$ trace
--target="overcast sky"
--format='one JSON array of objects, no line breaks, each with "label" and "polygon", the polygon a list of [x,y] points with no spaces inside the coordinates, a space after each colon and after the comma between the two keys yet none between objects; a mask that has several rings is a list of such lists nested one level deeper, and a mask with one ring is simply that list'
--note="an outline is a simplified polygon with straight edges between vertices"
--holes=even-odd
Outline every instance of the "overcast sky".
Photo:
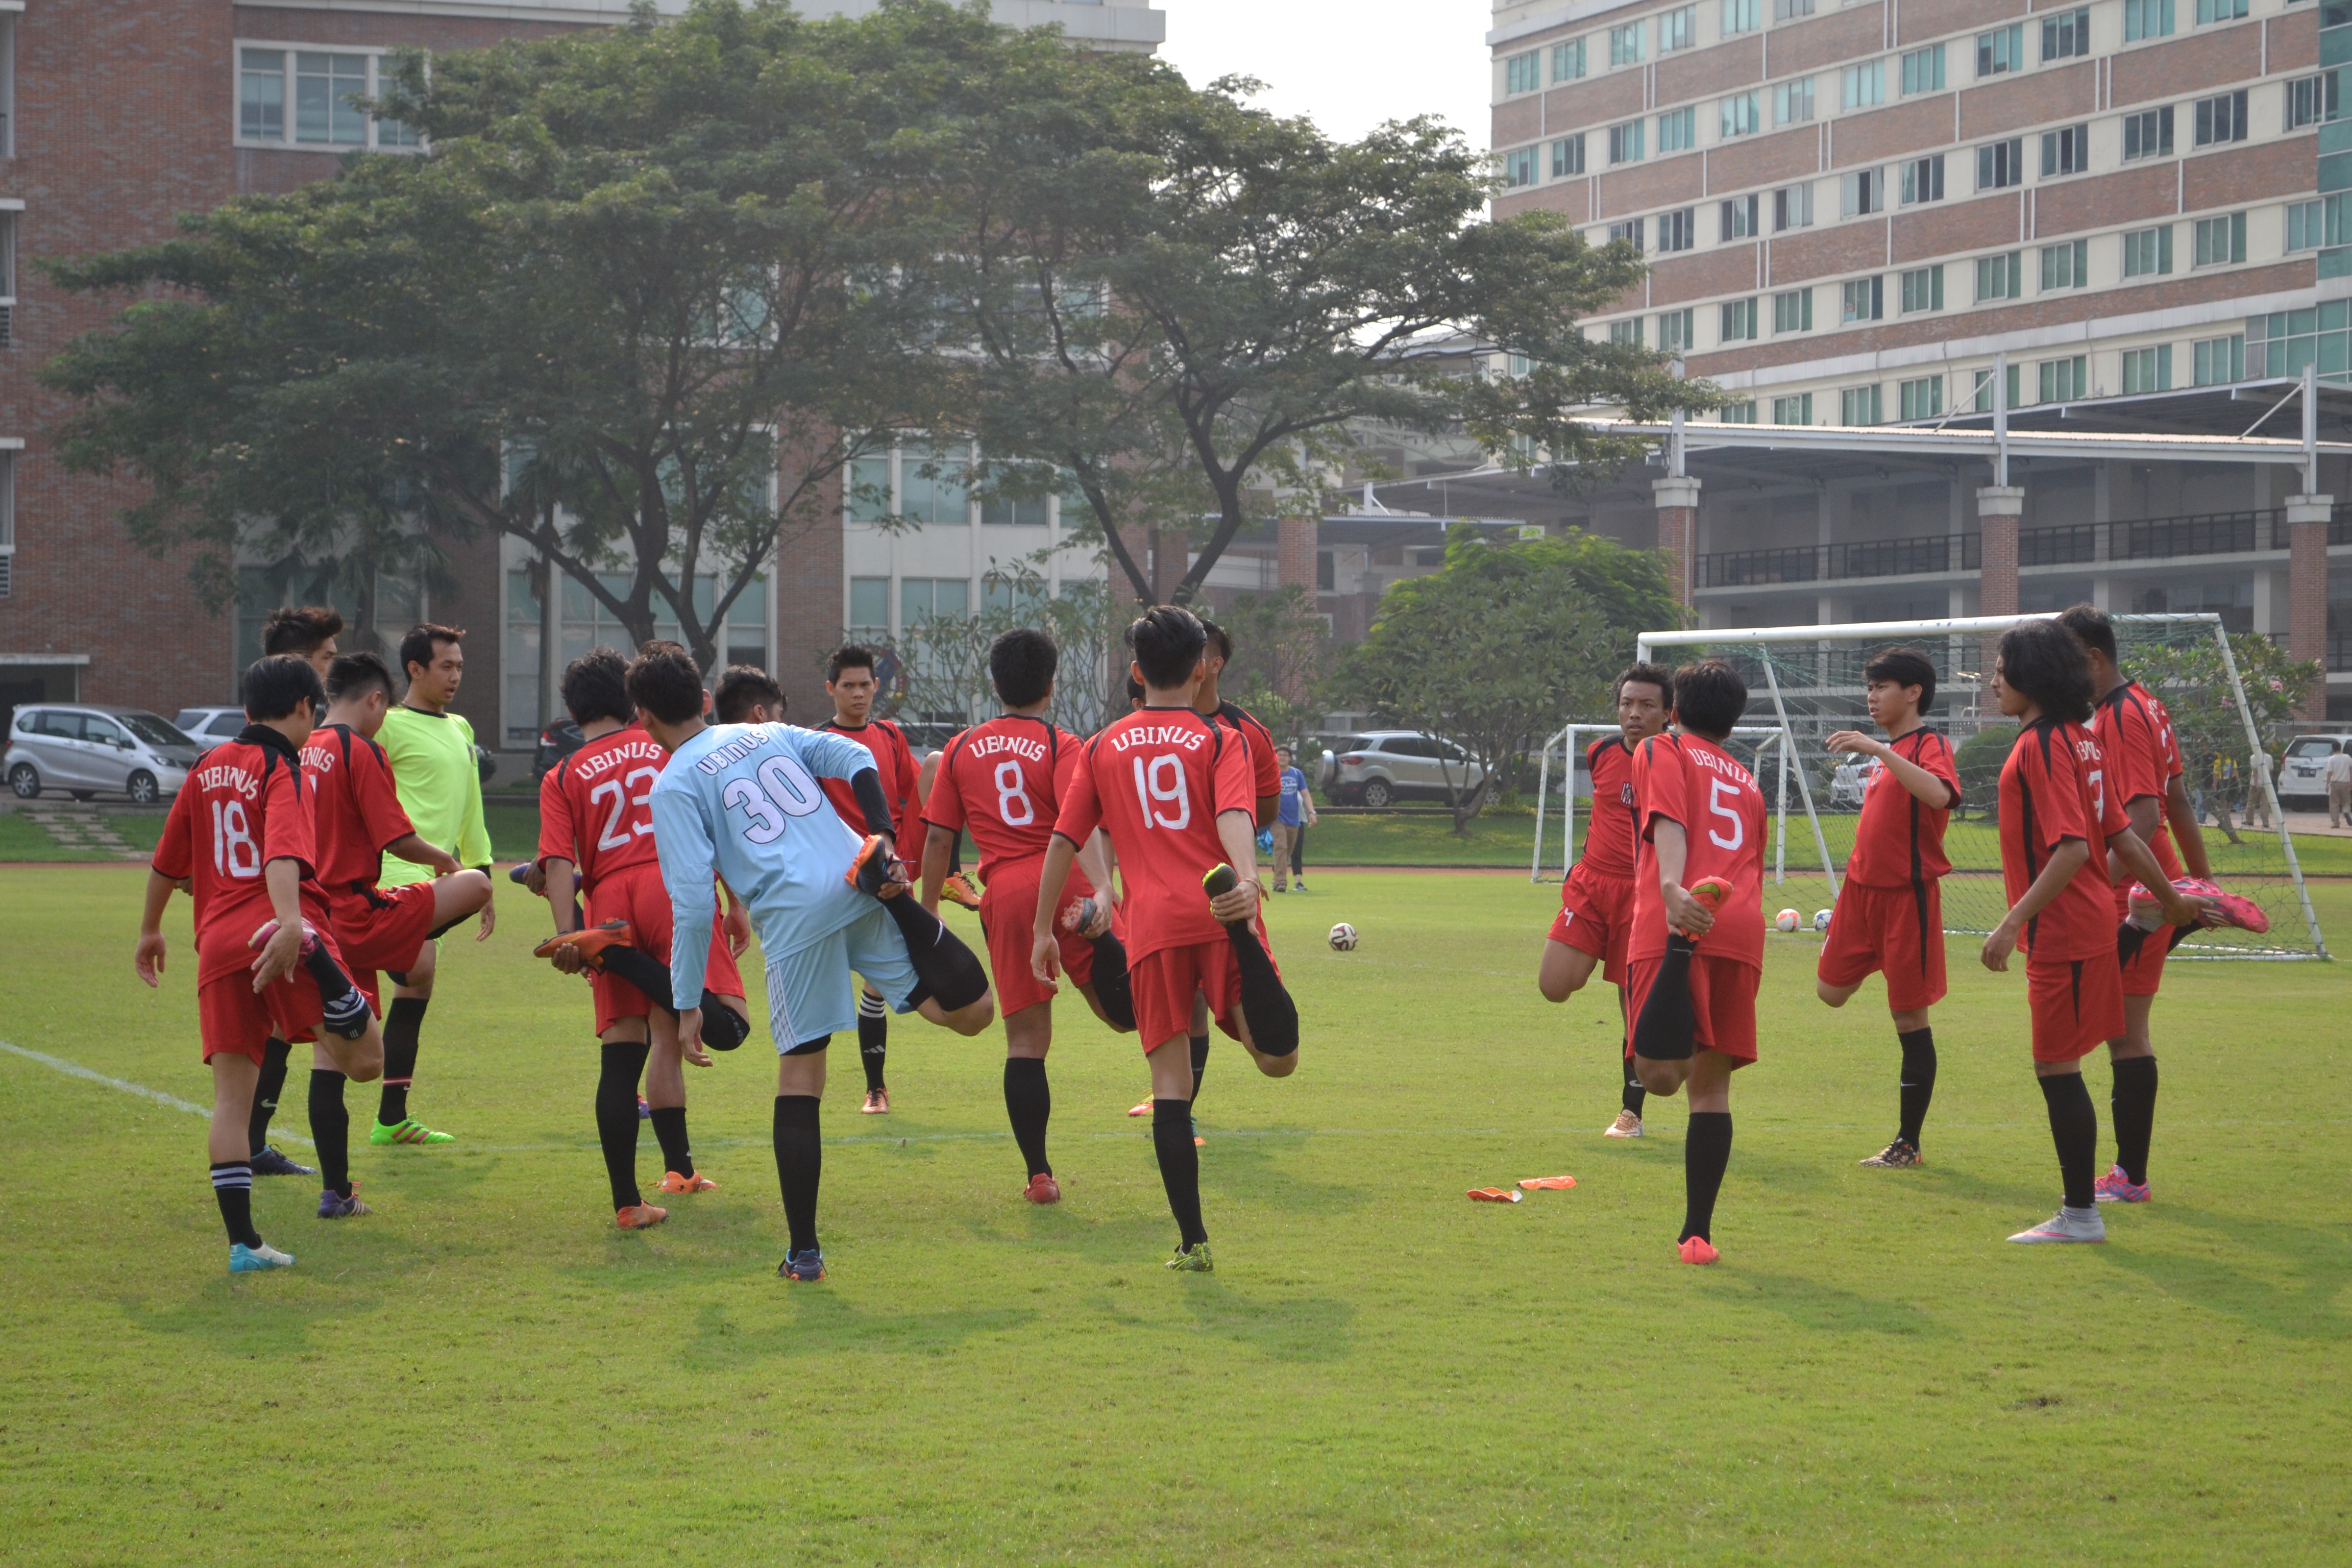
[{"label": "overcast sky", "polygon": [[1462,130],[1474,148],[1488,144],[1489,55],[1482,39],[1492,20],[1491,0],[1154,0],[1167,16],[1167,39],[1160,55],[1199,86],[1227,73],[1255,76],[1269,87],[1257,102],[1277,113],[1307,115],[1334,136],[1356,138],[1381,121],[1425,112],[1440,115]]}]

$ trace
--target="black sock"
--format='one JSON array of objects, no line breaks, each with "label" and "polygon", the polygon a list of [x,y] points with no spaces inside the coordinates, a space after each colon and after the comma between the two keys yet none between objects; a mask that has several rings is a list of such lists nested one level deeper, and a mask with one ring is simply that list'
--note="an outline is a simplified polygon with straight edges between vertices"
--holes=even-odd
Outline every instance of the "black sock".
[{"label": "black sock", "polygon": [[301,960],[316,984],[321,999],[324,1026],[341,1039],[358,1039],[364,1035],[369,1015],[368,1003],[322,942],[304,953]]},{"label": "black sock", "polygon": [[1646,1100],[1646,1091],[1633,1073],[1632,1058],[1622,1058],[1625,1075],[1621,1102],[1622,1109],[1638,1118],[1642,1116]]},{"label": "black sock", "polygon": [[596,959],[604,969],[638,990],[653,1004],[674,1014],[675,1009],[669,967],[640,950],[625,943],[604,948]]},{"label": "black sock", "polygon": [[885,1073],[887,1038],[887,1005],[878,994],[869,989],[861,992],[858,1002],[857,1024],[861,1065],[864,1069],[869,1093],[887,1088]]},{"label": "black sock", "polygon": [[822,1165],[819,1101],[814,1096],[778,1095],[774,1102],[772,1141],[790,1235],[789,1251],[798,1253],[818,1247],[815,1219]]},{"label": "black sock", "polygon": [[1711,1240],[1711,1217],[1727,1164],[1733,1139],[1733,1120],[1730,1112],[1690,1112],[1685,1139],[1686,1217],[1680,1239],[1685,1240],[1694,1237]]},{"label": "black sock", "polygon": [[1046,1133],[1051,1110],[1051,1094],[1044,1058],[1007,1057],[1003,1073],[1003,1093],[1010,1123],[1030,1175],[1051,1174],[1051,1166],[1046,1156]]},{"label": "black sock", "polygon": [[1284,985],[1253,924],[1235,921],[1225,926],[1237,957],[1241,1008],[1255,1049],[1265,1056],[1286,1057],[1295,1053],[1299,1044],[1299,1021],[1295,1003]]},{"label": "black sock", "polygon": [[1103,1013],[1114,1028],[1123,1032],[1132,1032],[1136,1025],[1127,952],[1121,940],[1108,930],[1089,941],[1095,955],[1090,983]]},{"label": "black sock", "polygon": [[950,931],[909,892],[880,901],[898,924],[906,940],[912,966],[925,993],[938,1000],[944,1010],[953,1013],[975,1002],[988,992],[986,971],[970,948]]},{"label": "black sock", "polygon": [[257,1248],[261,1245],[261,1237],[252,1226],[250,1207],[251,1167],[247,1161],[215,1162],[210,1166],[212,1183],[229,1240]]},{"label": "black sock", "polygon": [[680,1107],[653,1107],[649,1118],[662,1150],[666,1171],[691,1178],[696,1173],[688,1139],[686,1109]]},{"label": "black sock", "polygon": [[706,989],[702,996],[702,1041],[711,1048],[717,1050],[731,1050],[740,1047],[751,1032],[748,1013],[740,1013],[721,1000],[717,994]]},{"label": "black sock", "polygon": [[2114,1061],[2111,1108],[2116,1140],[2116,1161],[2131,1183],[2144,1185],[2158,1084],[2158,1058],[2151,1056]]},{"label": "black sock", "polygon": [[1665,953],[1633,1025],[1633,1054],[1650,1060],[1688,1060],[1694,1054],[1696,1044],[1696,1018],[1690,992],[1689,969],[1694,951],[1688,939],[1677,933],[1669,936]]},{"label": "black sock", "polygon": [[350,1197],[352,1191],[349,1171],[349,1117],[344,1100],[345,1075],[339,1071],[314,1068],[311,1071],[308,1100],[309,1119],[312,1137],[317,1145],[322,1189],[334,1191],[339,1196]]},{"label": "black sock", "polygon": [[257,1157],[268,1143],[268,1129],[276,1110],[288,1075],[290,1044],[274,1035],[268,1039],[249,1119],[248,1147],[251,1154]]},{"label": "black sock", "polygon": [[635,1175],[640,1119],[637,1112],[637,1086],[651,1047],[646,1043],[624,1041],[602,1044],[602,1067],[593,1102],[598,1136],[607,1170],[613,1205],[616,1211],[639,1205],[644,1201]]},{"label": "black sock", "polygon": [[1211,1044],[1211,1036],[1205,1034],[1187,1036],[1192,1077],[1193,1099],[1196,1102],[1200,1095]]},{"label": "black sock", "polygon": [[1192,1141],[1191,1105],[1187,1100],[1154,1099],[1153,1142],[1171,1210],[1179,1226],[1181,1245],[1187,1249],[1207,1239],[1201,1215],[1198,1150]]},{"label": "black sock", "polygon": [[1924,1122],[1931,1100],[1937,1070],[1937,1060],[1931,1026],[1897,1033],[1903,1058],[1899,1084],[1900,1126],[1897,1138],[1917,1150]]},{"label": "black sock", "polygon": [[2095,1205],[2095,1165],[2097,1133],[2095,1109],[2079,1071],[2038,1079],[2045,1098],[2050,1125],[2062,1173],[2066,1207],[2089,1208]]},{"label": "black sock", "polygon": [[387,1126],[395,1125],[407,1117],[407,1100],[418,1050],[421,1023],[430,998],[395,997],[388,1005],[383,1027],[384,1063],[378,1122]]}]

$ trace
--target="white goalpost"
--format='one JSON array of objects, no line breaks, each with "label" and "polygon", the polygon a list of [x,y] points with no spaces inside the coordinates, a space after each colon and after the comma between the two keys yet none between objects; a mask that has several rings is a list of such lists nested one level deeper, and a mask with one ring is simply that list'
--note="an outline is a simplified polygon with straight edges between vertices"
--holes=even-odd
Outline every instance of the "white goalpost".
[{"label": "white goalpost", "polygon": [[[1914,646],[1937,666],[1940,683],[1929,719],[1961,752],[1962,800],[1948,828],[1946,845],[1954,873],[1944,880],[1945,927],[1953,932],[1989,931],[2005,909],[1993,813],[1994,782],[2016,726],[1992,708],[1985,686],[1992,642],[2010,626],[2053,617],[2044,614],[1819,625],[1656,631],[1639,637],[1640,658],[1718,656],[1734,663],[1749,682],[1751,723],[1734,731],[1735,749],[1748,751],[1760,784],[1768,763],[1775,772],[1774,883],[1790,880],[1787,857],[1790,776],[1819,867],[1795,873],[1800,881],[1818,877],[1831,904],[1836,898],[1866,774],[1859,758],[1828,752],[1822,742],[1837,729],[1872,730],[1864,702],[1864,666],[1890,646]],[[2221,617],[2209,614],[2114,616],[2123,671],[2144,681],[2174,713],[2192,800],[2217,806],[2206,841],[2217,878],[2261,905],[2272,921],[2266,935],[2225,929],[2198,931],[2183,942],[2174,957],[2289,960],[2329,957]],[[1541,763],[1532,878],[1540,879],[1553,747],[1562,747],[1561,875],[1575,864],[1574,803],[1579,741],[1617,727],[1587,720],[1570,721],[1546,741]],[[2232,794],[2242,787],[2247,818],[2264,813],[2270,826],[2260,834],[2230,826]]]}]

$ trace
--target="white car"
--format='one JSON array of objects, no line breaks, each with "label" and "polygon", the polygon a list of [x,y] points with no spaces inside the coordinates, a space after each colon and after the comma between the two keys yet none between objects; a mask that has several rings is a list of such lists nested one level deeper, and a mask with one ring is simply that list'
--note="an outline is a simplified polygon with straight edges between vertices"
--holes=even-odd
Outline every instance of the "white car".
[{"label": "white car", "polygon": [[1832,810],[1859,810],[1868,788],[1882,765],[1876,757],[1856,757],[1841,763],[1835,770],[1832,777],[1830,806]]},{"label": "white car", "polygon": [[201,752],[235,738],[248,721],[240,707],[189,707],[179,710],[173,721],[176,727],[194,741]]},{"label": "white car", "polygon": [[2340,752],[2352,750],[2352,734],[2308,734],[2296,738],[2287,747],[2274,783],[2282,805],[2291,808],[2326,811],[2327,789],[2325,770],[2329,758]]},{"label": "white car", "polygon": [[20,799],[34,800],[46,791],[62,790],[79,801],[102,794],[122,795],[140,805],[154,804],[176,795],[199,757],[199,743],[158,715],[144,710],[107,705],[37,703],[17,708],[1,765],[12,792]]},{"label": "white car", "polygon": [[1486,770],[1459,746],[1408,731],[1379,731],[1336,738],[1328,743],[1336,756],[1327,787],[1333,801],[1378,808],[1406,798],[1447,801],[1450,786],[1465,794],[1481,782]]}]

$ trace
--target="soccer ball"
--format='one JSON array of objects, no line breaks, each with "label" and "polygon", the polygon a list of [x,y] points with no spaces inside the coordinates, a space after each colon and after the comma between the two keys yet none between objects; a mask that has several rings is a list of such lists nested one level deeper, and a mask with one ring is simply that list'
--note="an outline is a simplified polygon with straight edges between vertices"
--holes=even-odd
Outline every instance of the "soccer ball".
[{"label": "soccer ball", "polygon": [[1814,931],[1818,933],[1826,933],[1830,926],[1832,919],[1832,910],[1822,908],[1815,912],[1812,922]]},{"label": "soccer ball", "polygon": [[1359,941],[1359,932],[1353,925],[1344,921],[1334,925],[1328,934],[1328,942],[1331,948],[1338,952],[1350,952],[1357,947]]},{"label": "soccer ball", "polygon": [[1777,931],[1783,933],[1791,933],[1797,931],[1801,923],[1801,916],[1796,909],[1783,909],[1776,915],[1774,923]]}]

